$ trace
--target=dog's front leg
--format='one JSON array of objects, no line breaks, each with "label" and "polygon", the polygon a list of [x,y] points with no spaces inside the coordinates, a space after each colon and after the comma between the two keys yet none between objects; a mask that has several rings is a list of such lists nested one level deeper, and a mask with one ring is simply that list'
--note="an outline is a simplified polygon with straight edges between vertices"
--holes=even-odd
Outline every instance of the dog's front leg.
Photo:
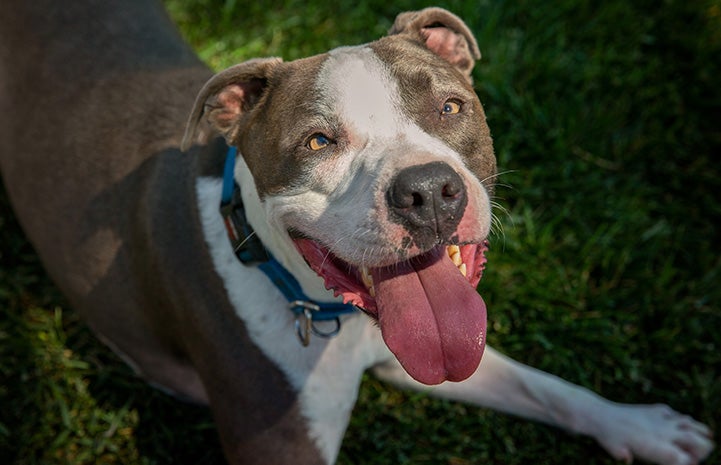
[{"label": "dog's front leg", "polygon": [[584,388],[569,383],[557,377],[521,364],[487,347],[480,366],[476,373],[462,383],[446,383],[431,387],[425,386],[411,379],[396,360],[374,368],[375,374],[380,378],[405,387],[424,390],[433,395],[489,408],[524,417],[560,427],[574,433],[586,434],[594,438],[615,458],[630,463],[635,457],[663,465],[696,464],[708,456],[713,448],[710,430],[704,425],[663,405],[633,405],[614,403]]}]

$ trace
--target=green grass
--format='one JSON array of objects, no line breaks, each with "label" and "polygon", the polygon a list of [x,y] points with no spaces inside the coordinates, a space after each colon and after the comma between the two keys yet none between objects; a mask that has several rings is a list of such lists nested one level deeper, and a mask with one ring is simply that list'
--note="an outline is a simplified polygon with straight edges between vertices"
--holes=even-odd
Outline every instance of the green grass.
[{"label": "green grass", "polygon": [[[484,58],[475,73],[477,91],[487,111],[502,175],[496,199],[504,208],[496,210],[503,228],[494,233],[488,268],[480,289],[489,306],[490,344],[520,360],[626,402],[665,402],[719,429],[721,389],[721,176],[717,158],[721,152],[721,2],[717,0],[588,2],[583,0],[531,1],[439,2],[464,18],[477,35]],[[0,201],[0,464],[115,464],[216,463],[221,457],[210,416],[205,409],[181,404],[147,387],[91,335],[45,275],[2,195]],[[367,377],[340,455],[340,464],[613,464],[591,440],[503,415],[395,390]],[[340,45],[366,42],[383,34],[398,11],[426,6],[413,1],[340,0],[327,4],[290,1],[247,6],[233,0],[166,0],[172,14],[200,55],[216,69],[255,56],[275,55],[293,59]],[[708,463],[720,463],[721,454],[715,453]]]}]

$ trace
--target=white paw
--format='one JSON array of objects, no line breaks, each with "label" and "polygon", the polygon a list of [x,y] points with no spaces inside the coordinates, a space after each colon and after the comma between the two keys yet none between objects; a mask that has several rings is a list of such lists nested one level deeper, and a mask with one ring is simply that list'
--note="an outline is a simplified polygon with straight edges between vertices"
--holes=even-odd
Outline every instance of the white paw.
[{"label": "white paw", "polygon": [[711,431],[707,426],[677,412],[665,405],[633,405],[609,403],[602,409],[594,412],[594,417],[591,421],[595,425],[593,436],[615,458],[630,464],[634,459],[638,459],[662,465],[691,465],[698,464],[708,456],[714,447]]}]

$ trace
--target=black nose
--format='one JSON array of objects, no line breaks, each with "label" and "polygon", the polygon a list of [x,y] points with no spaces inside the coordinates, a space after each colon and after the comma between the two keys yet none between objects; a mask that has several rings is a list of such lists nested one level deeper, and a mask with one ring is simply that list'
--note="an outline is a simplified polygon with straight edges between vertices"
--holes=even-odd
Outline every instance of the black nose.
[{"label": "black nose", "polygon": [[[391,210],[414,235],[427,236],[432,233],[434,242],[451,237],[462,217],[467,201],[463,180],[449,165],[443,162],[433,162],[427,164],[408,167],[399,172],[392,181],[387,193],[387,201]],[[423,243],[431,238],[425,237],[421,238]]]}]

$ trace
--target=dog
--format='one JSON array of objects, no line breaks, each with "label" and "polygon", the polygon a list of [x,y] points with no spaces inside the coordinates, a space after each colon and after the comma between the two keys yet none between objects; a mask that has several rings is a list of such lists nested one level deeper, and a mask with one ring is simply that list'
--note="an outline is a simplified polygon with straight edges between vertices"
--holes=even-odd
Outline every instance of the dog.
[{"label": "dog", "polygon": [[482,274],[491,219],[490,203],[496,171],[490,131],[470,76],[480,54],[475,38],[461,19],[438,7],[400,14],[387,36],[369,44],[335,49],[320,55],[286,63],[278,58],[253,59],[213,75],[182,40],[159,3],[131,0],[56,2],[10,0],[0,21],[0,168],[15,211],[49,273],[97,335],[150,383],[181,398],[210,405],[230,464],[329,464],[335,461],[358,391],[361,375],[367,370],[394,384],[544,422],[595,438],[613,457],[629,463],[635,458],[666,465],[700,463],[713,449],[710,430],[704,425],[663,405],[618,405],[570,383],[517,363],[486,346],[486,307],[475,288]]}]

